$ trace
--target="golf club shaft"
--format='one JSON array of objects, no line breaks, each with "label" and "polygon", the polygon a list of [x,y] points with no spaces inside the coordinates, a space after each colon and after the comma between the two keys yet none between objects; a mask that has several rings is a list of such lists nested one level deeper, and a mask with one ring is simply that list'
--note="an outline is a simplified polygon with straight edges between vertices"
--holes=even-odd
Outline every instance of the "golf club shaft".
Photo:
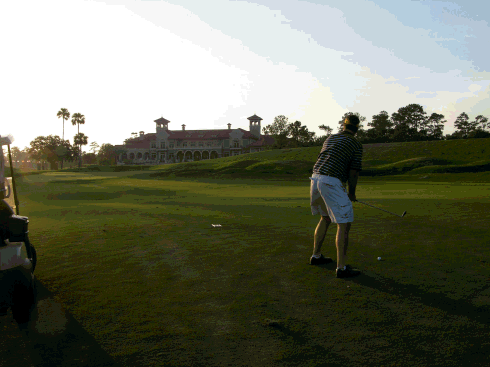
[{"label": "golf club shaft", "polygon": [[402,216],[399,215],[385,210],[369,204],[365,203],[361,201],[356,201],[361,203],[372,207],[378,209],[389,213],[392,214],[402,217]]},{"label": "golf club shaft", "polygon": [[7,145],[8,147],[9,162],[10,166],[10,171],[12,178],[12,189],[14,196],[14,200],[16,212],[16,215],[19,215],[19,204],[16,192],[16,188],[14,174],[12,162],[10,147],[10,145]]}]

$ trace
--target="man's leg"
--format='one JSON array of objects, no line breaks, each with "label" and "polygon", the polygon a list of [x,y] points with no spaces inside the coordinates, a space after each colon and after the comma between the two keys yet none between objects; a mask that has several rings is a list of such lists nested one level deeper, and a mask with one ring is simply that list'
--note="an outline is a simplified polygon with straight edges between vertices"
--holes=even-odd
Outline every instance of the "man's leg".
[{"label": "man's leg", "polygon": [[316,228],[315,234],[314,237],[314,246],[313,255],[320,255],[321,251],[321,247],[323,243],[328,227],[331,222],[330,218],[328,217],[329,216],[325,217],[322,216]]},{"label": "man's leg", "polygon": [[350,223],[338,223],[337,235],[336,239],[337,251],[337,268],[343,269],[346,264],[347,260],[348,233],[350,229]]},{"label": "man's leg", "polygon": [[345,236],[344,245],[344,260],[346,264],[348,263],[347,254],[348,241],[348,237],[351,225],[351,223],[347,223],[347,227]]}]

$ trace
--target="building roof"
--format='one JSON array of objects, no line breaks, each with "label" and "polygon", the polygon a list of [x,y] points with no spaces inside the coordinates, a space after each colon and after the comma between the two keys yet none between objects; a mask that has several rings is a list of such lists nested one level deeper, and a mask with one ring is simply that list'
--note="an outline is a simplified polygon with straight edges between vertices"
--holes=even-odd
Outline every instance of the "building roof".
[{"label": "building roof", "polygon": [[[230,133],[234,130],[227,129],[221,130],[184,130],[174,131],[166,130],[169,135],[169,139],[176,140],[196,141],[201,140],[221,140],[230,138]],[[152,141],[156,141],[156,133],[149,133],[140,137],[136,137],[130,140],[128,140],[127,145],[115,145],[116,148],[138,149],[149,149]],[[252,140],[248,146],[259,147],[274,144],[274,138],[268,135],[262,135],[258,141]],[[255,135],[248,131],[247,131],[240,128],[235,130],[239,130],[244,133],[242,139],[251,139],[255,137]]]},{"label": "building roof", "polygon": [[253,116],[246,118],[251,121],[254,120],[264,120],[255,114]]},{"label": "building roof", "polygon": [[159,123],[170,123],[170,121],[165,119],[165,118],[162,117],[156,120],[154,120],[154,122]]}]

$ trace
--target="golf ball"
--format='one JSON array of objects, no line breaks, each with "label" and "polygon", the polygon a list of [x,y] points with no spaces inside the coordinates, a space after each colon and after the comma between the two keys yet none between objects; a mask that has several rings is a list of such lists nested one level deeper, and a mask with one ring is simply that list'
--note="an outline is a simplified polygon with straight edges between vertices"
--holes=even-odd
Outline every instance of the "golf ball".
[{"label": "golf ball", "polygon": [[378,257],[377,260],[381,260],[381,257]]}]

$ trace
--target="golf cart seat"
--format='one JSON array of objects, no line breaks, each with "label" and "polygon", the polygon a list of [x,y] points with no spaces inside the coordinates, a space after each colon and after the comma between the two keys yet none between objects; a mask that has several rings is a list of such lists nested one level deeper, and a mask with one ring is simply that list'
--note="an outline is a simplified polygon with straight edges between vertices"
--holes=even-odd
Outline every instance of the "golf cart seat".
[{"label": "golf cart seat", "polygon": [[35,248],[30,243],[28,237],[28,218],[13,214],[13,209],[2,199],[0,202],[0,316],[5,316],[10,308],[12,312],[14,319],[22,330],[30,320],[30,316],[36,305],[37,294],[33,274],[37,259]]},{"label": "golf cart seat", "polygon": [[0,202],[0,271],[7,270],[20,265],[28,267],[33,273],[37,259],[34,247],[30,243],[28,237],[28,232],[27,227],[29,222],[28,217],[19,216],[14,214],[12,208],[2,199]]}]

